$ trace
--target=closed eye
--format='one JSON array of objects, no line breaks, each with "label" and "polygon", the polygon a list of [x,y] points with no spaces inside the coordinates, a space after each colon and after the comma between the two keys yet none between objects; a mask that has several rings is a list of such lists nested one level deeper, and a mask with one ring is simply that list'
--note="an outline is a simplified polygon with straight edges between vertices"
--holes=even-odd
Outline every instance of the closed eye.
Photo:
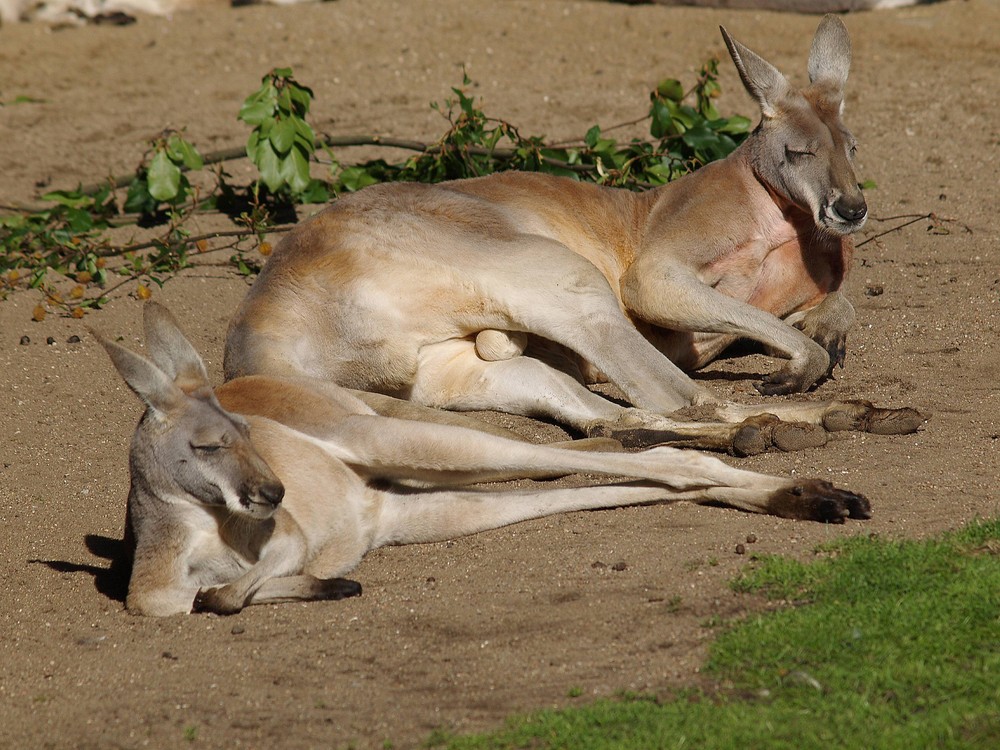
[{"label": "closed eye", "polygon": [[225,446],[218,444],[197,444],[191,443],[190,446],[194,452],[206,454],[211,454],[216,452]]},{"label": "closed eye", "polygon": [[794,148],[786,145],[785,150],[785,155],[787,160],[793,162],[804,160],[815,156],[815,152],[806,148]]}]

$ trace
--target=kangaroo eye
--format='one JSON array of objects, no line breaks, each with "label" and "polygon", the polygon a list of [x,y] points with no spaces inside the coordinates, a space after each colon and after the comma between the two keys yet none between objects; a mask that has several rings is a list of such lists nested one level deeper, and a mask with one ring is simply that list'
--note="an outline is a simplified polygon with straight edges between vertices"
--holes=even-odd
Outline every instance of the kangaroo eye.
[{"label": "kangaroo eye", "polygon": [[794,148],[786,145],[785,150],[785,155],[787,160],[793,162],[801,161],[809,158],[815,156],[815,152],[803,147]]},{"label": "kangaroo eye", "polygon": [[198,444],[190,443],[191,447],[193,451],[204,454],[210,454],[218,452],[223,446],[220,444]]}]

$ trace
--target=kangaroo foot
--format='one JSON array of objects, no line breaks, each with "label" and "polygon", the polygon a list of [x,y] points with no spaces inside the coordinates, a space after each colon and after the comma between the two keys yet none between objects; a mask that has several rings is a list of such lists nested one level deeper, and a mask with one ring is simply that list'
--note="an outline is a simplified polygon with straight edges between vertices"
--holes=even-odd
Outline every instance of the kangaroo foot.
[{"label": "kangaroo foot", "polygon": [[863,495],[840,489],[828,482],[821,480],[805,480],[792,486],[775,492],[768,504],[768,512],[776,516],[799,520],[809,520],[830,523],[844,523],[847,518],[864,520],[871,517],[871,506],[867,498]]},{"label": "kangaroo foot", "polygon": [[846,401],[832,405],[823,417],[823,426],[829,431],[854,430],[883,435],[911,434],[921,428],[930,417],[908,407],[896,409],[879,408],[866,401]]},{"label": "kangaroo foot", "polygon": [[732,443],[732,454],[739,456],[749,456],[776,449],[782,451],[792,451],[824,446],[827,441],[826,432],[822,426],[799,422],[784,422],[774,415],[762,414],[744,420],[738,427]]}]

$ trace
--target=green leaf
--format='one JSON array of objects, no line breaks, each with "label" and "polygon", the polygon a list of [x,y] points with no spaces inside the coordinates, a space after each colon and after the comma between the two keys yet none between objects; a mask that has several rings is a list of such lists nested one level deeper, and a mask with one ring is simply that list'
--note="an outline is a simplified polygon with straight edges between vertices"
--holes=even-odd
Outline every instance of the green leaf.
[{"label": "green leaf", "polygon": [[47,103],[47,100],[41,98],[35,97],[28,95],[17,95],[13,101],[14,104],[29,103]]},{"label": "green leaf", "polygon": [[155,208],[156,202],[149,193],[148,186],[146,180],[137,176],[130,184],[127,193],[126,199],[124,205],[124,210],[129,213],[151,213]]},{"label": "green leaf", "polygon": [[181,172],[177,165],[172,162],[166,152],[161,150],[155,154],[150,164],[147,177],[149,194],[156,200],[165,202],[170,201],[177,197],[180,186]]},{"label": "green leaf", "polygon": [[91,205],[95,202],[95,198],[91,196],[82,194],[79,190],[71,191],[61,190],[57,190],[46,193],[42,196],[42,200],[51,201],[64,206],[78,208]]},{"label": "green leaf", "polygon": [[691,107],[686,105],[675,106],[672,102],[667,102],[668,109],[670,109],[672,119],[686,130],[693,128],[697,125],[703,123],[704,118],[698,111]]},{"label": "green leaf", "polygon": [[6,216],[0,216],[0,227],[11,229],[20,229],[28,224],[28,220],[26,216],[22,215],[8,215]]},{"label": "green leaf", "polygon": [[297,130],[294,118],[287,118],[276,121],[274,126],[269,130],[268,137],[276,152],[282,155],[287,154],[292,147],[294,142]]},{"label": "green leaf", "polygon": [[294,114],[294,109],[291,96],[291,93],[288,87],[280,89],[277,100],[277,105],[278,109],[281,113],[289,116]]},{"label": "green leaf", "polygon": [[658,184],[663,184],[673,179],[674,172],[674,168],[667,164],[659,163],[646,167],[645,172],[647,176],[647,181],[654,182]]},{"label": "green leaf", "polygon": [[264,140],[260,142],[257,154],[256,164],[264,183],[272,193],[276,192],[286,183],[281,173],[282,164],[269,141]]},{"label": "green leaf", "polygon": [[306,120],[299,118],[293,118],[297,134],[302,141],[310,146],[310,155],[315,149],[315,145],[316,137],[313,129]]},{"label": "green leaf", "polygon": [[683,142],[690,147],[696,149],[703,149],[708,148],[717,142],[718,138],[715,132],[710,129],[703,122],[699,122],[685,132],[682,137]]},{"label": "green leaf", "polygon": [[185,167],[191,170],[196,170],[201,169],[204,165],[202,157],[195,147],[190,143],[178,136],[173,136],[171,140],[176,139],[175,150],[179,153],[181,160]]},{"label": "green leaf", "polygon": [[663,138],[669,135],[676,135],[678,131],[674,123],[673,116],[673,112],[676,111],[676,104],[670,100],[655,99],[651,107],[650,114],[651,118],[650,133],[654,138]]},{"label": "green leaf", "polygon": [[273,119],[275,106],[273,102],[269,101],[252,101],[248,99],[242,106],[238,115],[238,119],[252,126],[257,126],[268,120]]},{"label": "green leaf", "polygon": [[308,113],[310,108],[311,102],[314,97],[312,90],[308,88],[291,82],[288,87],[290,92],[290,96],[295,107],[296,113],[301,117]]},{"label": "green leaf", "polygon": [[78,208],[67,208],[65,216],[68,229],[74,234],[82,234],[91,230],[94,228],[94,221],[88,212]]},{"label": "green leaf", "polygon": [[699,108],[702,115],[709,120],[718,120],[721,116],[713,104],[709,100],[705,100]]},{"label": "green leaf", "polygon": [[587,132],[584,137],[585,144],[592,149],[595,147],[601,136],[601,129],[599,125],[593,125]]},{"label": "green leaf", "polygon": [[315,144],[311,142],[308,142],[297,133],[294,140],[294,148],[300,150],[305,156],[307,160],[310,160],[315,152]]},{"label": "green leaf", "polygon": [[251,131],[251,132],[247,142],[246,149],[247,157],[256,164],[259,145],[259,131],[255,129]]},{"label": "green leaf", "polygon": [[738,134],[748,133],[753,122],[749,119],[739,115],[735,115],[726,119],[716,120],[710,123],[711,127],[719,133]]},{"label": "green leaf", "polygon": [[281,166],[281,176],[285,182],[295,194],[301,193],[308,187],[310,179],[308,158],[298,149],[294,147],[284,159]]},{"label": "green leaf", "polygon": [[366,186],[374,184],[378,181],[362,166],[354,166],[342,170],[339,176],[339,182],[342,187],[350,192],[354,192],[361,189]]},{"label": "green leaf", "polygon": [[685,93],[681,82],[675,79],[666,79],[657,84],[657,93],[661,96],[676,102],[680,102],[684,97]]},{"label": "green leaf", "polygon": [[332,195],[329,185],[321,180],[316,179],[312,179],[306,188],[302,191],[298,197],[303,203],[312,204],[317,204],[324,203],[330,200]]}]

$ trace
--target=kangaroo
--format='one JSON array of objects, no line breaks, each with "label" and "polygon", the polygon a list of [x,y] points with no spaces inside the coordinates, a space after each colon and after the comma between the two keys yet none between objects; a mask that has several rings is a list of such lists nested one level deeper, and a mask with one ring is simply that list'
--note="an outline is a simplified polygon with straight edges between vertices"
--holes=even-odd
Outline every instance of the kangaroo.
[{"label": "kangaroo", "polygon": [[[851,233],[863,227],[868,213],[852,164],[856,141],[840,120],[850,60],[850,36],[837,16],[825,16],[816,32],[809,58],[810,86],[797,91],[774,66],[720,30],[745,85],[761,106],[762,121],[733,154],[677,181],[641,194],[546,175],[511,172],[435,185],[401,183],[373,186],[340,200],[295,228],[281,241],[231,321],[225,348],[225,378],[251,375],[306,376],[450,410],[494,410],[554,420],[587,435],[610,435],[631,445],[669,444],[744,453],[821,445],[828,430],[857,429],[886,434],[916,431],[925,418],[913,409],[879,409],[866,402],[792,403],[745,406],[721,401],[679,369],[703,366],[737,338],[755,339],[788,359],[757,388],[765,395],[804,392],[842,362],[854,310],[840,289],[852,257]],[[584,383],[610,380],[633,407],[621,406],[589,390]]]},{"label": "kangaroo", "polygon": [[89,22],[98,23],[112,23],[120,25],[134,22],[137,15],[172,16],[177,12],[194,11],[204,7],[225,2],[234,7],[257,4],[287,5],[314,0],[0,0],[0,26],[21,21],[38,21],[57,27],[85,25]]},{"label": "kangaroo", "polygon": [[[132,438],[125,538],[133,563],[126,602],[129,611],[155,617],[200,610],[230,615],[251,604],[343,598],[361,593],[360,585],[341,577],[354,569],[368,551],[384,545],[441,541],[526,520],[569,511],[679,501],[716,504],[789,518],[837,523],[871,517],[868,499],[820,480],[787,479],[733,468],[709,455],[667,447],[653,448],[641,453],[583,452],[522,442],[450,424],[380,416],[348,390],[325,381],[299,377],[248,376],[234,379],[213,390],[202,360],[165,307],[149,302],[144,311],[147,358],[97,334],[122,378],[147,406]],[[552,477],[578,472],[630,479],[611,485],[503,491],[461,486],[483,481]]]}]

